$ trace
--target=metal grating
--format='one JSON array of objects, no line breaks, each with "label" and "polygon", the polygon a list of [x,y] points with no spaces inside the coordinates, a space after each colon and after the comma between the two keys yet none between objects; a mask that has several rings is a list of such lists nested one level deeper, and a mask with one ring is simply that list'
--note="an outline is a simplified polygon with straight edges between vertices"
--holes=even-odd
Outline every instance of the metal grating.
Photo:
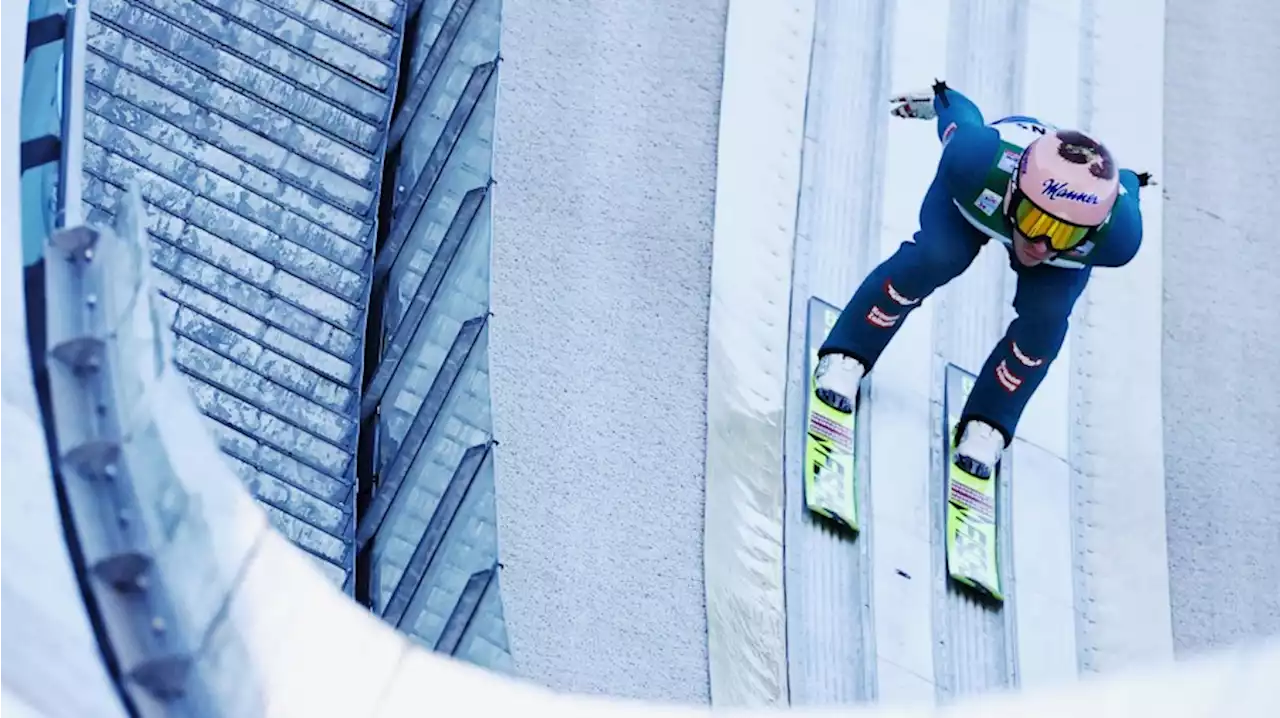
[{"label": "metal grating", "polygon": [[266,510],[273,525],[309,554],[337,585],[348,584],[353,562],[354,455],[358,430],[358,385],[382,154],[393,101],[403,10],[394,0],[94,0],[88,36],[83,203],[90,223],[108,223],[117,212],[124,187],[136,181],[148,206],[146,222],[167,316],[177,334],[173,355],[237,473]]}]

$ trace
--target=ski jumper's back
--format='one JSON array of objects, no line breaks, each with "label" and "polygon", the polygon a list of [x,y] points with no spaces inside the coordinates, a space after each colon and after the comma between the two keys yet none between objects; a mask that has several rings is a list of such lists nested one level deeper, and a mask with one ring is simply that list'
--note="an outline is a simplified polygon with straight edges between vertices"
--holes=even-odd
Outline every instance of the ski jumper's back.
[{"label": "ski jumper's back", "polygon": [[[969,223],[987,235],[1012,246],[1012,228],[1002,209],[1006,188],[1025,148],[1038,137],[1054,131],[1056,127],[1032,117],[1010,116],[986,124],[978,107],[961,93],[946,87],[934,99],[938,135],[944,146],[938,173],[957,208]],[[1088,266],[1120,267],[1132,260],[1141,245],[1142,229],[1139,201],[1139,178],[1132,170],[1121,169],[1119,195],[1108,218],[1090,238],[1071,250],[1057,254],[1045,264],[1070,269],[1081,269]]]}]

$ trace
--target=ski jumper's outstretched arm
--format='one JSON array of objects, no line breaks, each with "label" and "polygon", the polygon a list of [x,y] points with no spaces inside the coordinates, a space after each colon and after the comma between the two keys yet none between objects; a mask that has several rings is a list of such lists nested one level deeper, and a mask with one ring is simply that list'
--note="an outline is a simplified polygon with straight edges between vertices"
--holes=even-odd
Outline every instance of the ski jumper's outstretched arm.
[{"label": "ski jumper's outstretched arm", "polygon": [[961,127],[968,127],[985,128],[986,124],[980,110],[973,101],[961,93],[949,87],[945,87],[944,82],[934,86],[935,95],[933,105],[937,121],[937,131],[939,138],[946,143],[945,134],[952,123],[956,124],[957,130]]},{"label": "ski jumper's outstretched arm", "polygon": [[937,122],[936,131],[944,147],[939,163],[939,174],[952,197],[966,196],[979,190],[986,180],[987,173],[1000,142],[998,130],[986,125],[982,113],[973,101],[961,93],[951,88],[935,86],[934,108]]},{"label": "ski jumper's outstretched arm", "polygon": [[1136,172],[1129,169],[1122,169],[1118,172],[1122,191],[1113,208],[1110,221],[1107,226],[1100,230],[1096,238],[1097,248],[1089,259],[1089,264],[1106,267],[1122,267],[1131,261],[1136,255],[1141,245],[1143,225],[1140,207],[1140,181]]}]

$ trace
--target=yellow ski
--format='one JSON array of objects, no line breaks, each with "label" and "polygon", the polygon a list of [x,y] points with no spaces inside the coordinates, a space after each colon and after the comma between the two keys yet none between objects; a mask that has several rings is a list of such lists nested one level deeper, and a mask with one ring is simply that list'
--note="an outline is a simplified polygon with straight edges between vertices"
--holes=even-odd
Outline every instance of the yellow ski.
[{"label": "yellow ski", "polygon": [[855,531],[859,530],[855,456],[856,426],[855,414],[842,414],[829,406],[816,397],[816,382],[813,375],[818,360],[816,354],[841,313],[839,309],[815,297],[809,301],[807,323],[807,382],[804,493],[808,510]]},{"label": "yellow ski", "polygon": [[999,564],[997,502],[997,486],[1000,470],[999,464],[990,479],[980,479],[955,466],[953,454],[960,414],[976,377],[953,365],[948,365],[946,371],[945,409],[947,428],[944,436],[946,461],[946,544],[948,572],[952,579],[997,601],[1003,601]]}]

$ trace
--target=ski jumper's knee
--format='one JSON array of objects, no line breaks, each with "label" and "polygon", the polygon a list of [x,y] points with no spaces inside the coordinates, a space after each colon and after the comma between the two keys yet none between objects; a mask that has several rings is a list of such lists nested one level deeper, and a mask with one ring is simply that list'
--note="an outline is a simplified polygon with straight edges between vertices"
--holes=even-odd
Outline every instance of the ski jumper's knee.
[{"label": "ski jumper's knee", "polygon": [[868,371],[913,310],[935,290],[957,276],[972,263],[984,241],[961,217],[940,182],[935,181],[928,192],[920,213],[920,228],[911,241],[903,242],[894,254],[879,265],[865,278],[848,303],[819,351],[819,356],[834,353],[846,354],[860,360]]},{"label": "ski jumper's knee", "polygon": [[1018,292],[1014,304],[1017,316],[986,360],[962,413],[962,420],[980,419],[997,428],[1010,443],[1026,406],[1061,350],[1068,332],[1070,313],[1088,278],[1089,271],[1045,268],[1049,272],[1020,272]]},{"label": "ski jumper's knee", "polygon": [[1011,442],[1025,407],[1047,373],[1053,357],[1029,354],[1024,351],[1012,331],[1005,335],[988,356],[971,391],[961,416],[961,425],[975,419],[981,420],[994,427],[1004,436],[1006,445]]},{"label": "ski jumper's knee", "polygon": [[1045,369],[1055,359],[1067,336],[1070,316],[1077,301],[1083,292],[1091,275],[1092,269],[1077,270],[1041,266],[1019,270],[1018,285],[1013,304],[1016,316],[1006,335],[1011,344],[1010,349],[1020,361],[1029,357],[1032,363],[1027,365]]}]

